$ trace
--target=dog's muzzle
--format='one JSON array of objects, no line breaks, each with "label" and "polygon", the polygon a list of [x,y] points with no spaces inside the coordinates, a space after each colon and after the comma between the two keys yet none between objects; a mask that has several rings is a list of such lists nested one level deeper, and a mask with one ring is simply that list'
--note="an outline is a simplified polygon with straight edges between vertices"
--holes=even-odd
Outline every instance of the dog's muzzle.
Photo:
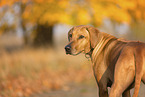
[{"label": "dog's muzzle", "polygon": [[71,46],[70,45],[66,45],[65,48],[66,54],[71,54]]}]

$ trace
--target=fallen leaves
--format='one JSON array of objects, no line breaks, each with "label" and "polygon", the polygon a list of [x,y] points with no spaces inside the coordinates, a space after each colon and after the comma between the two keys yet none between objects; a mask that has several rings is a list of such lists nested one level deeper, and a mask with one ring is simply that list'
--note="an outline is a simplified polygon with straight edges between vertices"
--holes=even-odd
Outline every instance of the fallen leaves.
[{"label": "fallen leaves", "polygon": [[75,58],[69,57],[67,56],[60,51],[57,54],[56,52],[52,50],[48,50],[44,49],[36,50],[24,49],[26,50],[19,51],[11,54],[4,52],[0,57],[0,97],[22,97],[26,96],[27,97],[35,93],[40,93],[44,91],[49,91],[60,90],[69,91],[70,89],[71,88],[67,85],[73,83],[80,83],[86,80],[88,80],[92,77],[91,66],[92,65],[87,65],[90,63],[85,61],[82,61],[83,57],[72,57]]}]

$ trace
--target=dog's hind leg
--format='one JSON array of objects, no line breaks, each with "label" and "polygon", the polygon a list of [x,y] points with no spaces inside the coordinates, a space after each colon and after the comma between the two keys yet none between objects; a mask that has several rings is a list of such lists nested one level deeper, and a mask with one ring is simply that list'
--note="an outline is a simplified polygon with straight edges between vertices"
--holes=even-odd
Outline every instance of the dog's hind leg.
[{"label": "dog's hind leg", "polygon": [[[135,79],[135,87],[133,97],[137,97],[139,92],[140,85],[143,74],[143,58],[142,51],[139,47],[137,50],[136,48],[136,51],[134,55],[135,59],[135,68],[136,66],[135,70],[136,68]],[[140,56],[140,57],[139,58],[139,56]]]},{"label": "dog's hind leg", "polygon": [[131,72],[126,72],[125,76],[124,74],[119,76],[121,77],[120,78],[116,78],[111,88],[111,90],[109,96],[110,97],[120,97],[123,92],[123,97],[130,97],[129,90],[128,92],[124,90],[133,82],[134,78],[134,71],[129,71]]},{"label": "dog's hind leg", "polygon": [[120,97],[121,95],[129,86],[133,82],[135,74],[134,58],[133,51],[132,49],[127,48],[123,50],[119,57],[117,62],[115,66],[114,79],[113,86],[112,84],[111,90],[109,96],[110,97]]}]

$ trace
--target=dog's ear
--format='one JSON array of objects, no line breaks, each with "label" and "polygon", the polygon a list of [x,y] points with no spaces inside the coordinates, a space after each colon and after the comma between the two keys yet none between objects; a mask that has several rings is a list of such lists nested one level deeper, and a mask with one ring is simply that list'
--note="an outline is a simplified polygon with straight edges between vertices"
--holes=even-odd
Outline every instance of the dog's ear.
[{"label": "dog's ear", "polygon": [[90,43],[91,47],[91,48],[95,48],[96,45],[98,40],[99,30],[95,29],[97,28],[91,27],[86,27],[86,29],[88,32],[90,36],[90,41],[91,45]]}]

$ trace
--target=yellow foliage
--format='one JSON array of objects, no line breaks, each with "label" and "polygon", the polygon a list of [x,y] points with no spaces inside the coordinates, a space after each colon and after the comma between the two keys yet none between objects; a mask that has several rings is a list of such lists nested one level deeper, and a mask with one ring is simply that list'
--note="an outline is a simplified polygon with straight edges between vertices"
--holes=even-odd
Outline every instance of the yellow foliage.
[{"label": "yellow foliage", "polygon": [[136,9],[135,12],[135,14],[136,18],[140,20],[141,18],[141,14],[142,14],[140,10]]},{"label": "yellow foliage", "polygon": [[138,4],[140,5],[138,6],[141,6],[145,8],[145,0],[139,0]]},{"label": "yellow foliage", "polygon": [[131,10],[137,9],[135,8],[137,7],[136,0],[122,0],[124,1],[120,0],[117,0],[117,4],[122,8],[120,9]]},{"label": "yellow foliage", "polygon": [[128,14],[126,10],[120,8],[116,3],[117,2],[115,2],[111,0],[107,0],[107,2],[104,2],[100,0],[99,2],[93,1],[95,2],[91,2],[91,6],[93,7],[94,20],[98,23],[96,24],[99,25],[101,24],[103,19],[106,18],[110,18],[112,20],[119,22],[119,23],[124,22],[130,23],[131,22],[131,18],[129,14]]},{"label": "yellow foliage", "polygon": [[[34,2],[33,0],[33,5],[26,7],[26,9],[23,15],[24,18],[30,20],[30,22],[35,23],[45,24],[54,25],[54,24],[59,22],[63,22],[67,23],[69,21],[67,20],[66,20],[68,16],[67,15],[65,12],[65,9],[68,4],[68,0],[57,0],[59,1],[53,0],[35,0]],[[63,21],[64,20],[66,21]]]},{"label": "yellow foliage", "polygon": [[63,7],[61,8],[66,8],[68,4],[68,0],[59,0],[58,2],[58,6]]},{"label": "yellow foliage", "polygon": [[19,1],[17,0],[0,0],[0,6],[8,5],[9,6],[13,4],[13,3]]},{"label": "yellow foliage", "polygon": [[34,1],[38,3],[42,3],[46,0],[36,0]]},{"label": "yellow foliage", "polygon": [[57,23],[58,19],[59,21],[60,15],[59,17],[58,13],[54,13],[52,14],[48,12],[46,13],[40,18],[39,23],[42,24],[49,23],[47,24],[52,25],[56,23]]},{"label": "yellow foliage", "polygon": [[30,10],[32,6],[31,5],[27,5],[29,6],[26,6],[25,10],[27,10],[22,13],[22,17],[25,19],[28,19],[30,16],[30,14],[32,10]]},{"label": "yellow foliage", "polygon": [[[30,1],[28,0],[21,0],[22,3],[26,3]],[[19,0],[17,0],[17,1],[18,1]]]},{"label": "yellow foliage", "polygon": [[145,21],[145,13],[143,13],[143,17]]},{"label": "yellow foliage", "polygon": [[77,15],[77,23],[80,24],[89,24],[91,19],[91,18],[87,11],[83,9],[79,9],[78,13],[76,13]]},{"label": "yellow foliage", "polygon": [[116,21],[120,23],[123,22],[130,23],[131,22],[131,18],[128,13],[124,10],[116,7],[117,6],[110,6],[106,9],[108,10],[108,15],[111,19]]},{"label": "yellow foliage", "polygon": [[60,16],[59,21],[62,23],[67,24],[68,23],[73,24],[71,19],[71,15],[68,13],[62,13],[58,16]]},{"label": "yellow foliage", "polygon": [[[90,24],[101,25],[104,18],[109,18],[120,23],[125,22],[129,24],[134,20],[141,21],[139,20],[145,21],[145,0],[101,0],[82,0],[84,1],[78,0],[22,0],[22,3],[31,2],[30,4],[25,4],[27,5],[23,14],[23,19],[27,20],[32,23],[37,24],[37,23],[44,24],[54,25],[56,23],[62,23],[79,25],[80,24]],[[10,5],[15,2],[20,1],[18,0],[1,0],[0,5]]]}]

